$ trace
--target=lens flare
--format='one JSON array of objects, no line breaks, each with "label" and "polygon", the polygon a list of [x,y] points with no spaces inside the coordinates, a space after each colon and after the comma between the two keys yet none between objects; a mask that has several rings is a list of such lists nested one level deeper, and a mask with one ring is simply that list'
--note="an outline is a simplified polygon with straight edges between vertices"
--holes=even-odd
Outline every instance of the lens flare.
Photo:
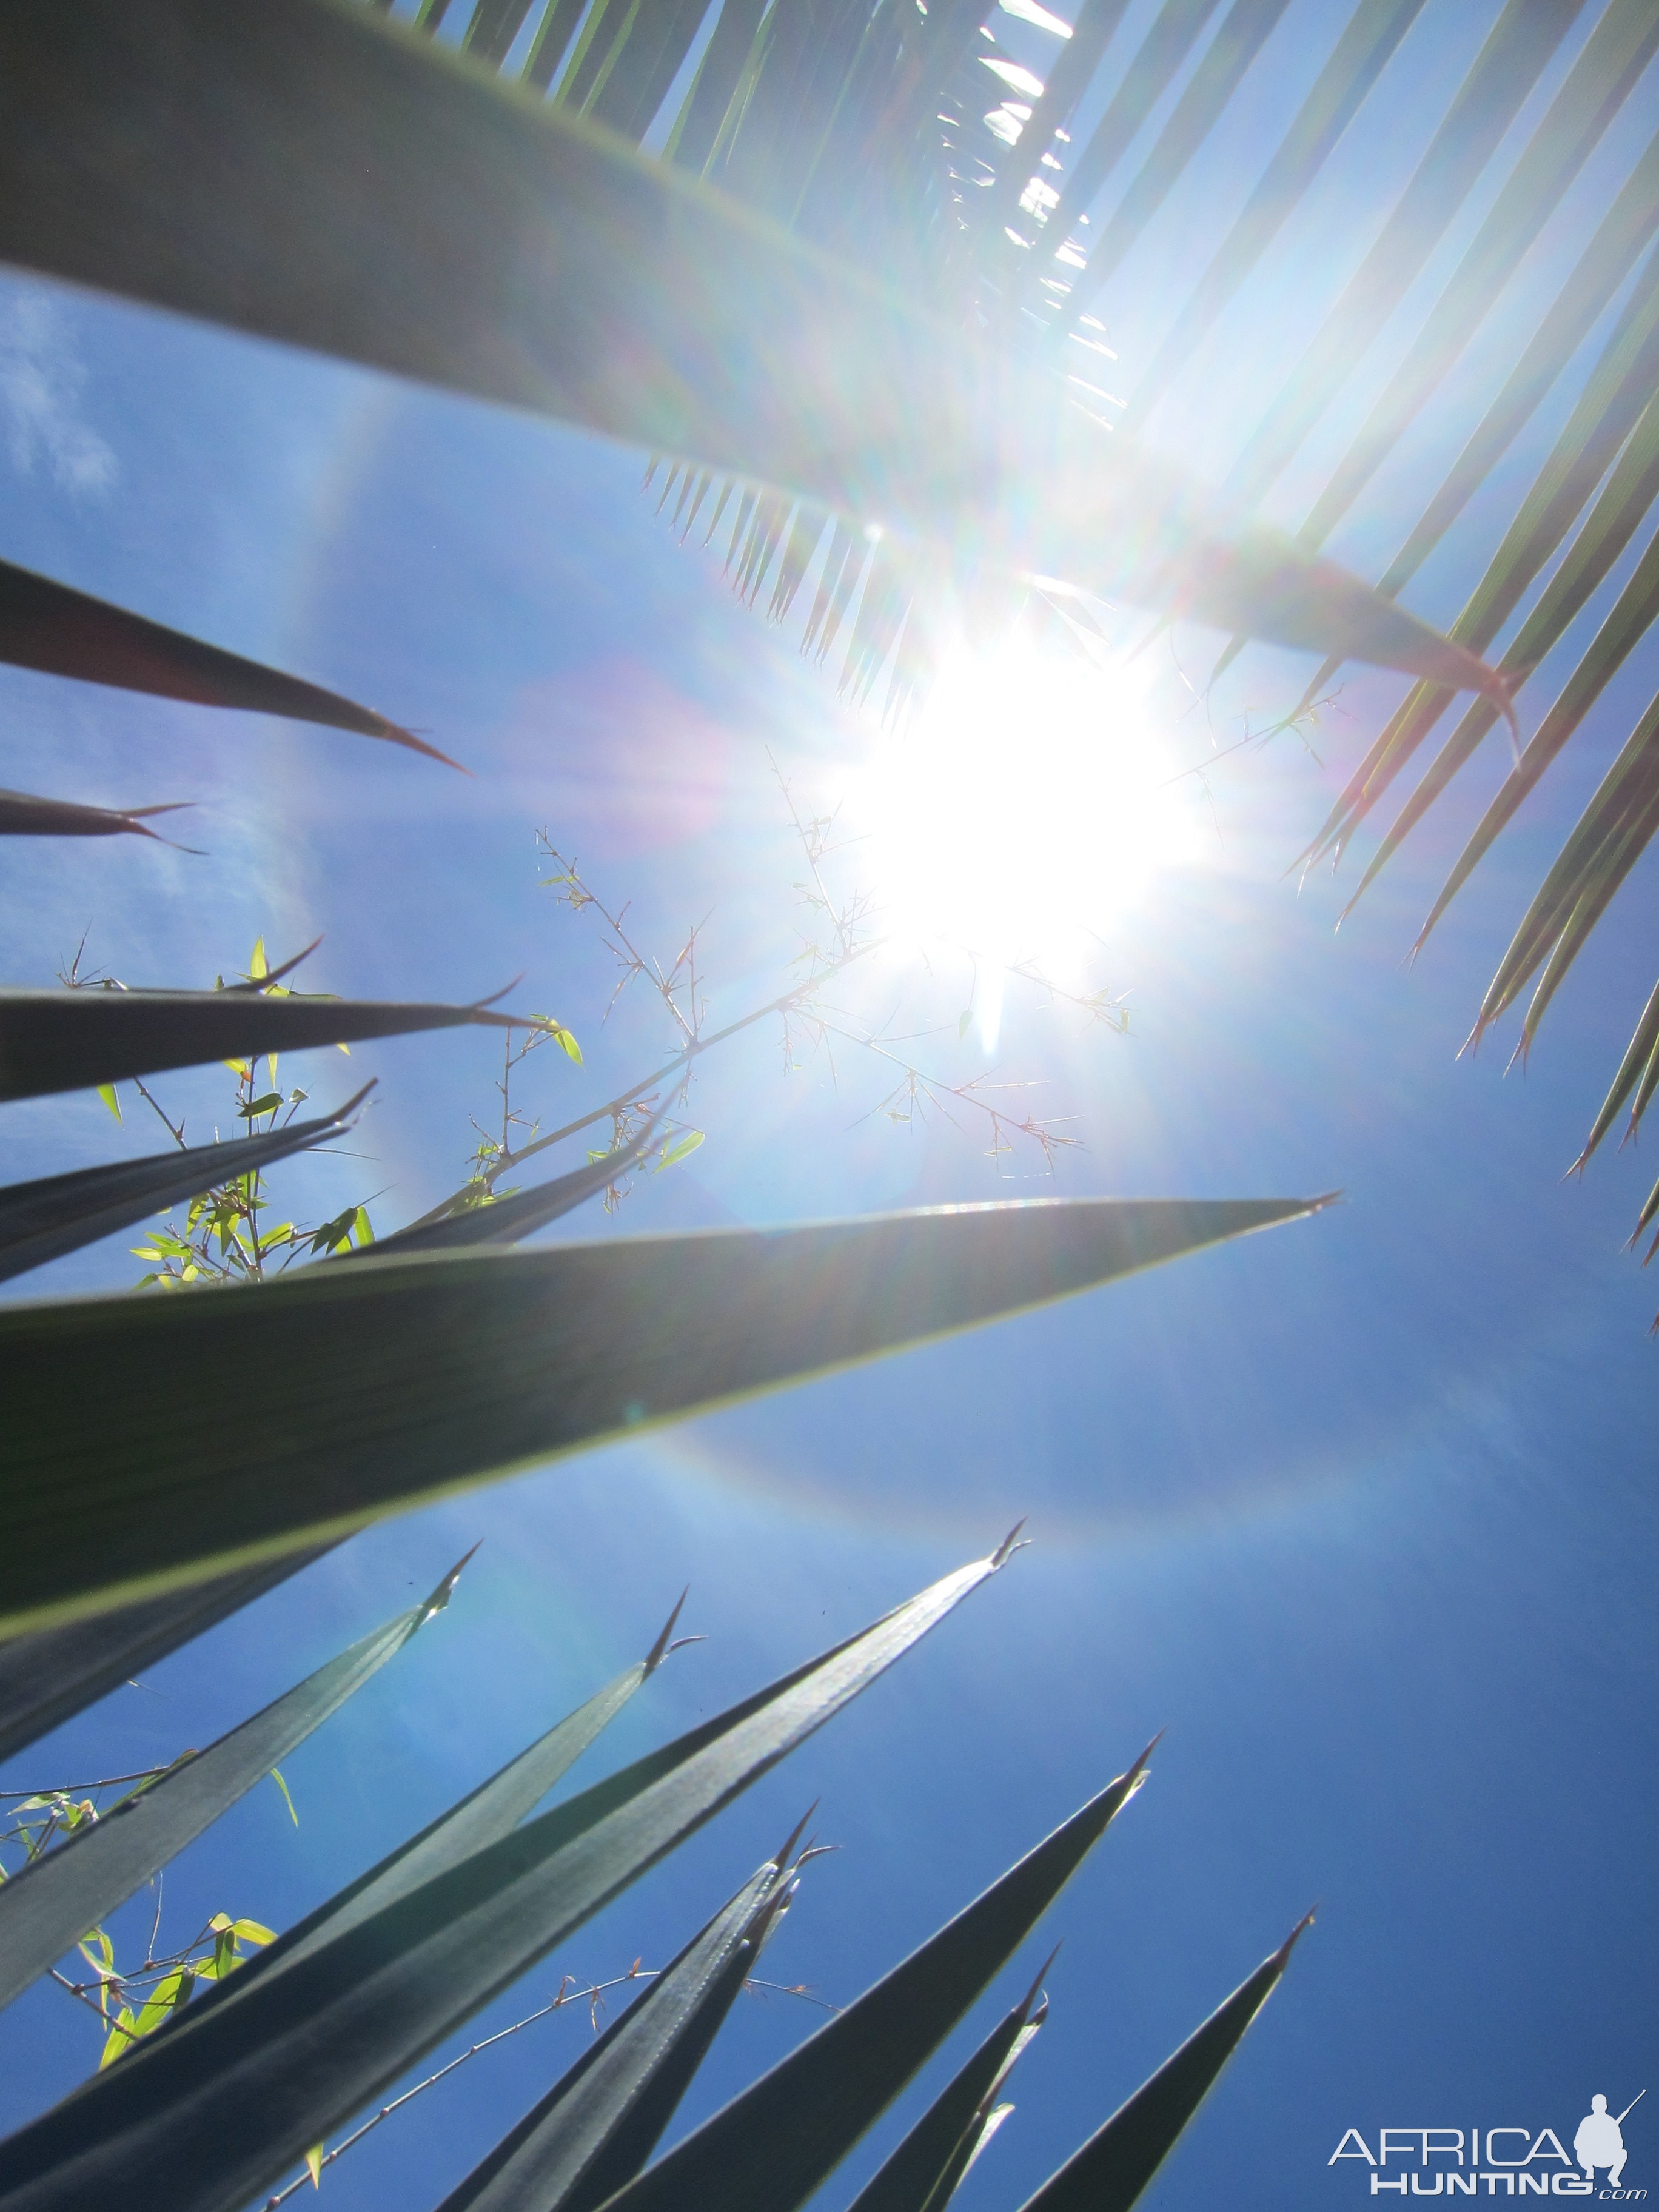
[{"label": "lens flare", "polygon": [[1170,759],[1145,704],[1149,679],[1135,664],[1101,666],[1014,637],[989,650],[959,649],[947,659],[924,708],[906,726],[884,734],[848,808],[867,842],[872,881],[890,939],[921,951],[945,942],[969,951],[980,966],[979,1021],[988,1049],[995,1049],[1004,972],[1030,962],[1060,982],[1070,981],[1097,938],[1133,907],[1158,872],[1194,859],[1201,843],[1190,784],[1172,783]]}]

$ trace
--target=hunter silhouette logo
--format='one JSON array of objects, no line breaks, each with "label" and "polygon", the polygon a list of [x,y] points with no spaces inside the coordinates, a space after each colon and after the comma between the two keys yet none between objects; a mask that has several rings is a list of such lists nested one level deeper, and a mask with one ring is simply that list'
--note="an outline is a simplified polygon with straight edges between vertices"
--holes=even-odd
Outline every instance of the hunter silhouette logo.
[{"label": "hunter silhouette logo", "polygon": [[1619,2188],[1628,2154],[1622,2138],[1622,2124],[1646,2091],[1643,2090],[1615,2119],[1607,2113],[1606,2095],[1598,2093],[1592,2099],[1592,2111],[1581,2121],[1573,2140],[1573,2153],[1588,2179],[1594,2183],[1596,2168],[1608,2167],[1607,2182],[1614,2190]]},{"label": "hunter silhouette logo", "polygon": [[1571,2155],[1553,2128],[1503,2127],[1484,2128],[1383,2127],[1377,2131],[1375,2151],[1360,2129],[1349,2126],[1327,2164],[1361,2161],[1368,2170],[1370,2196],[1394,2193],[1401,2197],[1575,2197],[1621,2202],[1645,2199],[1648,2189],[1625,2185],[1624,2175],[1628,2153],[1622,2131],[1624,2123],[1646,2093],[1644,2088],[1616,2117],[1608,2112],[1606,2094],[1598,2092],[1573,2136]]}]

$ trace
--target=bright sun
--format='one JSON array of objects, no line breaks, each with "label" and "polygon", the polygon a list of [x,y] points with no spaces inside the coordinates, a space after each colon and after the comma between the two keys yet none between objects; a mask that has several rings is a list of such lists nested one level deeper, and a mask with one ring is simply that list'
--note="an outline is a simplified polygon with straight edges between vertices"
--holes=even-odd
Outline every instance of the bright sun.
[{"label": "bright sun", "polygon": [[1155,872],[1193,858],[1200,841],[1189,787],[1170,783],[1171,763],[1145,708],[1147,679],[1135,665],[1102,667],[1015,636],[990,651],[960,649],[947,659],[924,708],[903,727],[884,734],[847,807],[866,838],[878,906],[890,937],[923,951],[949,943],[976,959],[985,994],[981,1023],[994,1049],[1003,971],[1030,961],[1063,985],[1100,933],[1138,899]]}]

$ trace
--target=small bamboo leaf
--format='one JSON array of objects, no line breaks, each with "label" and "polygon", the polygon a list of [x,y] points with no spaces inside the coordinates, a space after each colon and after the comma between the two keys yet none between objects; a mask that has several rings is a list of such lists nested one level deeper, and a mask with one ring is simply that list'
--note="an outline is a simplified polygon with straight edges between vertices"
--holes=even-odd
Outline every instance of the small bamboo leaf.
[{"label": "small bamboo leaf", "polygon": [[701,1146],[704,1140],[704,1133],[692,1129],[671,1146],[665,1147],[654,1173],[660,1173],[681,1162]]},{"label": "small bamboo leaf", "polygon": [[[296,1829],[299,1826],[298,1818],[289,1788],[280,1769],[272,1767],[270,1778],[277,1786],[289,1814],[293,1825]],[[263,1940],[267,1941],[270,1940],[268,1933]]]}]

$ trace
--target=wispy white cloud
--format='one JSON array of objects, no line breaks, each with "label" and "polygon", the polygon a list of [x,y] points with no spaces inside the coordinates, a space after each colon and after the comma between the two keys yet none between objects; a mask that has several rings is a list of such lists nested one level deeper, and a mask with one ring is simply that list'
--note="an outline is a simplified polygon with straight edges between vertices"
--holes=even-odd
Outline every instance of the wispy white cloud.
[{"label": "wispy white cloud", "polygon": [[49,469],[57,484],[73,494],[97,495],[107,490],[118,475],[118,458],[106,440],[82,418],[79,404],[87,373],[76,349],[70,319],[57,302],[32,290],[0,295],[0,427],[14,467],[23,475],[32,474],[38,462]]}]

